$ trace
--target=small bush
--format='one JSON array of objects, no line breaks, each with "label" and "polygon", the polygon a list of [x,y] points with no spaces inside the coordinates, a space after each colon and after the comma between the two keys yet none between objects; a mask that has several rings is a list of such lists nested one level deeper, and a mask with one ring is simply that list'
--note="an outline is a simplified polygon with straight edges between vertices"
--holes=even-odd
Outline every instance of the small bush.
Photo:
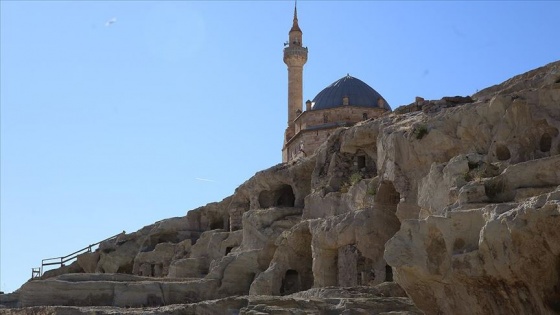
[{"label": "small bush", "polygon": [[350,176],[350,185],[352,186],[356,184],[361,180],[363,179],[362,173],[356,172]]},{"label": "small bush", "polygon": [[426,135],[428,134],[428,129],[426,125],[419,125],[414,131],[413,133],[416,138],[416,139],[420,140],[421,139]]}]

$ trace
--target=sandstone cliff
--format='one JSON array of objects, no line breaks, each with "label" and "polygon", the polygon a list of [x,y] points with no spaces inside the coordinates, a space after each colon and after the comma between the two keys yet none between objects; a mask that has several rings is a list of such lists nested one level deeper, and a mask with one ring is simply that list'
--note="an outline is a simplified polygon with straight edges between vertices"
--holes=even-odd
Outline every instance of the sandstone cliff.
[{"label": "sandstone cliff", "polygon": [[46,273],[41,280],[29,281],[13,294],[1,296],[4,314],[125,313],[186,314],[422,314],[554,314],[560,311],[560,63],[555,62],[484,90],[470,97],[447,97],[434,101],[418,100],[378,119],[365,121],[351,128],[339,129],[310,157],[261,171],[237,188],[231,197],[188,212],[186,216],[164,220],[101,244],[96,252],[82,255],[70,266]]}]

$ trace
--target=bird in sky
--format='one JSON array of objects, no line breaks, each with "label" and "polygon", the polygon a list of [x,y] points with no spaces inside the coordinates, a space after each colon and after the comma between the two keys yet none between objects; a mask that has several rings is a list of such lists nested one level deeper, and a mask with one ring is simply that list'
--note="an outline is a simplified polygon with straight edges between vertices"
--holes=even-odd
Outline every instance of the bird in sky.
[{"label": "bird in sky", "polygon": [[115,23],[117,21],[116,17],[114,17],[112,18],[105,23],[105,26],[108,27]]}]

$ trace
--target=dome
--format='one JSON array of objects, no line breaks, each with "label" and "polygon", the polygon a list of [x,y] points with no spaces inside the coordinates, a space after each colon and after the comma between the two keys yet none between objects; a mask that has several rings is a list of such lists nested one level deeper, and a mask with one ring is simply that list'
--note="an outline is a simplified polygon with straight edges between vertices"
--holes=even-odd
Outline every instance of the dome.
[{"label": "dome", "polygon": [[360,80],[349,75],[348,75],[333,83],[321,91],[312,101],[312,110],[326,109],[345,106],[346,105],[362,107],[383,108],[390,110],[390,107],[381,95],[367,84]]}]

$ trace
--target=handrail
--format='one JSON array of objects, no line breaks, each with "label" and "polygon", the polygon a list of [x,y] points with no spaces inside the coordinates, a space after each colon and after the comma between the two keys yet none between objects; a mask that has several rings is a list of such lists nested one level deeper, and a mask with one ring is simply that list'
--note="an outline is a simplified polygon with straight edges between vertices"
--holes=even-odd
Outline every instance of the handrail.
[{"label": "handrail", "polygon": [[109,241],[115,239],[122,234],[126,234],[124,230],[123,232],[115,235],[103,240],[96,243],[90,245],[72,253],[65,256],[43,259],[40,268],[32,268],[32,279],[41,277],[43,273],[44,266],[59,265],[62,267],[67,262],[76,259],[80,254],[92,252],[92,248],[102,243],[102,242]]}]

